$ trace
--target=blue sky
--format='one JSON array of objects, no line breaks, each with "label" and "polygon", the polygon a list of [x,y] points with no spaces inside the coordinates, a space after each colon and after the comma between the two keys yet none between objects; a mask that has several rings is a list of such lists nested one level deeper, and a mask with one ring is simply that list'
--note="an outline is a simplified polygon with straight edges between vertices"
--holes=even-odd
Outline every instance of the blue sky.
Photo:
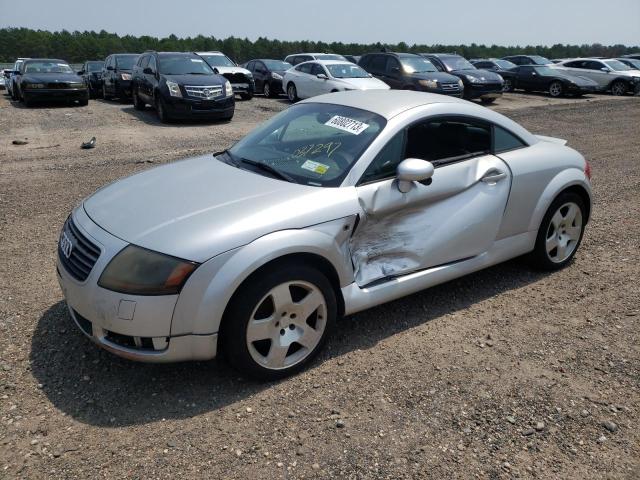
[{"label": "blue sky", "polygon": [[221,38],[232,35],[253,40],[260,36],[285,40],[314,40],[370,43],[378,41],[385,43],[459,44],[465,43],[512,45],[569,43],[574,44],[590,43],[640,45],[640,0],[508,0],[401,0],[380,2],[373,0],[292,0],[186,0],[109,0],[97,2],[92,0],[65,0],[56,2],[49,0],[0,0],[0,27],[18,26],[50,30],[105,30],[122,34],[165,36],[173,33],[181,37],[201,34]]}]

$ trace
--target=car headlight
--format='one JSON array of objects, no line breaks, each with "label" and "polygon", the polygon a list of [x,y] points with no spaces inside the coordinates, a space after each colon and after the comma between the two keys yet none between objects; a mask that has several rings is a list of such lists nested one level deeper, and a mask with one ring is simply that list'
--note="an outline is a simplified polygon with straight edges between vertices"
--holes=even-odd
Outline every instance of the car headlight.
[{"label": "car headlight", "polygon": [[122,80],[130,80],[132,79],[132,75],[128,73],[121,73],[120,75]]},{"label": "car headlight", "polygon": [[177,97],[181,98],[182,94],[178,83],[171,81],[166,81],[166,84],[170,94],[173,97]]},{"label": "car headlight", "polygon": [[437,88],[438,85],[436,80],[424,79],[422,79],[417,82],[422,86],[430,88]]},{"label": "car headlight", "polygon": [[466,79],[471,83],[481,83],[480,79],[476,77],[469,75],[465,75]]},{"label": "car headlight", "polygon": [[278,74],[279,73],[272,72],[271,75],[272,78],[276,80],[281,80],[283,79],[282,75]]},{"label": "car headlight", "polygon": [[170,295],[179,293],[187,280],[199,264],[159,253],[133,245],[129,245],[119,252],[110,262],[99,278],[98,285],[103,288],[118,292],[135,295]]},{"label": "car headlight", "polygon": [[225,84],[225,96],[232,96],[233,94],[233,89],[231,83],[228,81],[226,81]]},{"label": "car headlight", "polygon": [[26,83],[25,85],[25,89],[41,89],[45,87],[45,85],[41,83]]}]

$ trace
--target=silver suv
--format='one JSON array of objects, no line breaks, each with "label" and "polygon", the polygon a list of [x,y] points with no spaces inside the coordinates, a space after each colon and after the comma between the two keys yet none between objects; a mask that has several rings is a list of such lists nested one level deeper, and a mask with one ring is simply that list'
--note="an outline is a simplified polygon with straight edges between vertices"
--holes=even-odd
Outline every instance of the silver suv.
[{"label": "silver suv", "polygon": [[609,91],[614,95],[622,95],[635,90],[640,82],[640,72],[631,68],[618,60],[612,59],[582,58],[577,58],[558,63],[553,68],[566,71],[574,75],[588,78],[596,82],[602,91]]}]

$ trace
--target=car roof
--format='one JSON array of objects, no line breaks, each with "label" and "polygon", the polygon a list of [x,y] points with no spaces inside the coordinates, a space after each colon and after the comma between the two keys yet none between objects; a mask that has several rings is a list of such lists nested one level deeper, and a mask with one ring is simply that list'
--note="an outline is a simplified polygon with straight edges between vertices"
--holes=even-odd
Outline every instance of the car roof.
[{"label": "car roof", "polygon": [[407,110],[426,105],[440,103],[469,103],[463,100],[454,97],[408,90],[380,90],[375,89],[364,91],[352,91],[338,92],[312,97],[299,103],[318,103],[337,104],[369,111],[390,119]]},{"label": "car roof", "polygon": [[309,61],[301,62],[299,65],[310,63],[317,63],[323,65],[329,65],[340,64],[349,65],[353,66],[354,64],[352,62],[340,60],[311,60]]},{"label": "car roof", "polygon": [[65,60],[53,58],[31,58],[29,59],[25,59],[24,62],[26,63],[34,61],[41,61],[39,62],[46,61],[50,62],[69,63]]},{"label": "car roof", "polygon": [[217,51],[207,51],[203,52],[193,52],[196,53],[198,55],[215,55],[226,56],[223,52]]},{"label": "car roof", "polygon": [[299,53],[287,55],[287,57],[302,55],[309,55],[313,56],[318,55],[337,55],[341,56],[343,55],[334,53],[326,52],[302,52],[304,53]]},{"label": "car roof", "polygon": [[[111,54],[111,56],[139,56],[142,54],[134,53],[118,53],[114,54]],[[145,53],[147,53],[146,51]]]}]

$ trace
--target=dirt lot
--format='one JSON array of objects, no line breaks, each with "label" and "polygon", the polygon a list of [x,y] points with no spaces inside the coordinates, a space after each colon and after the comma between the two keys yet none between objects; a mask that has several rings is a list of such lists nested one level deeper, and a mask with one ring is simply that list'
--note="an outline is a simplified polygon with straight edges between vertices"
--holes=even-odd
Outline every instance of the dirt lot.
[{"label": "dirt lot", "polygon": [[[535,273],[516,260],[345,319],[318,360],[302,374],[276,383],[262,384],[240,378],[222,362],[154,366],[126,362],[96,348],[71,324],[56,281],[54,265],[58,230],[72,207],[104,183],[154,165],[228,146],[257,124],[288,105],[286,101],[259,99],[239,103],[232,123],[160,126],[152,112],[137,113],[132,106],[93,100],[89,107],[25,109],[0,97],[0,478],[437,478],[640,478],[640,106],[640,98],[597,97],[552,101],[546,97],[512,94],[495,106],[536,133],[565,138],[592,161],[596,206],[580,251],[571,267],[550,275]],[[79,145],[93,136],[98,137],[95,150],[80,150]],[[26,138],[28,145],[12,145],[13,140]]]}]

